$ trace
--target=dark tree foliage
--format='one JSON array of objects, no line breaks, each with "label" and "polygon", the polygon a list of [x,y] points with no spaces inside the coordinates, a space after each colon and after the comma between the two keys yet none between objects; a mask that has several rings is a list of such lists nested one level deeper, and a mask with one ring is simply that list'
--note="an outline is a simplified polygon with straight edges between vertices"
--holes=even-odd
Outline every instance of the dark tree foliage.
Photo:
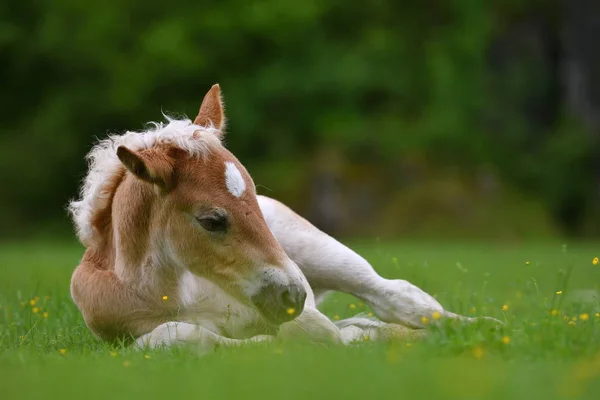
[{"label": "dark tree foliage", "polygon": [[[41,1],[6,0],[0,3],[0,177],[3,189],[0,198],[0,233],[29,232],[53,221],[66,222],[64,206],[75,194],[85,170],[84,156],[94,141],[110,132],[144,128],[144,122],[162,119],[161,112],[194,116],[205,91],[216,81],[223,87],[229,120],[228,147],[257,174],[257,182],[276,189],[273,195],[289,202],[333,231],[354,232],[335,217],[336,204],[345,201],[332,195],[345,175],[363,175],[374,181],[386,176],[386,188],[376,187],[351,196],[359,205],[346,211],[363,226],[377,216],[380,205],[407,186],[406,160],[418,159],[429,168],[444,171],[449,165],[472,177],[484,166],[504,186],[540,203],[570,233],[582,232],[587,217],[593,218],[600,173],[597,149],[600,81],[598,54],[593,45],[599,33],[600,3],[588,1],[444,0],[400,1],[378,0],[348,2],[337,0],[246,1],[238,0],[171,2],[149,0],[142,2],[107,0],[101,2],[65,0]],[[340,157],[342,164],[359,170],[339,175],[313,160]]]}]

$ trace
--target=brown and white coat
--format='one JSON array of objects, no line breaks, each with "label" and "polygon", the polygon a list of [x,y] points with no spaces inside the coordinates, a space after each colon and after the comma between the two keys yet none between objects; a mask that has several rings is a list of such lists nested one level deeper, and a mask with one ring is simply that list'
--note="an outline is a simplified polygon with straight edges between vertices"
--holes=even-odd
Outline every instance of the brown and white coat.
[{"label": "brown and white coat", "polygon": [[[366,335],[373,338],[423,327],[421,319],[436,313],[446,317],[468,319],[446,311],[435,299],[407,281],[384,279],[376,273],[366,260],[275,200],[256,194],[252,179],[240,162],[222,144],[225,120],[219,86],[215,84],[206,95],[195,120],[169,120],[144,132],[130,132],[101,141],[88,156],[90,167],[78,200],[71,202],[70,209],[79,239],[87,249],[72,278],[71,293],[89,328],[102,339],[111,340],[121,337],[134,337],[140,347],[194,343],[207,350],[216,344],[232,345],[275,337],[304,337],[314,341],[349,343]],[[340,291],[352,294],[371,306],[377,318],[356,317],[334,323],[317,310],[317,304],[328,291]]]}]

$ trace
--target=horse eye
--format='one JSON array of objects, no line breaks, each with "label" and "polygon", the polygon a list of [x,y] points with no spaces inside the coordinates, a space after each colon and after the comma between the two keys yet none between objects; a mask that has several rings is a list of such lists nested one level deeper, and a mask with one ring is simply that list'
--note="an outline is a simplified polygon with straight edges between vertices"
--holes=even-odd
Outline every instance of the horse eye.
[{"label": "horse eye", "polygon": [[214,215],[199,217],[197,217],[197,220],[204,229],[211,232],[225,232],[228,227],[228,222],[227,217],[223,215],[218,214]]}]

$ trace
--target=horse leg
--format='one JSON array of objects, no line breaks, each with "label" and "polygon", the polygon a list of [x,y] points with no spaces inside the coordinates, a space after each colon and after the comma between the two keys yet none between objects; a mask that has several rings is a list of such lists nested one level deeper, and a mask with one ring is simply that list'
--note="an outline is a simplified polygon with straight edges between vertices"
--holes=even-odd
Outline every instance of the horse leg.
[{"label": "horse leg", "polygon": [[401,324],[414,328],[424,328],[423,317],[430,319],[435,312],[442,316],[473,321],[473,318],[463,317],[445,310],[437,300],[419,288],[404,280],[396,279],[386,279],[378,275],[366,260],[344,245],[318,229],[278,201],[262,196],[258,196],[259,204],[269,227],[291,259],[297,263],[309,282],[316,294],[329,290],[339,291],[351,294],[369,304],[378,318],[385,322]]},{"label": "horse leg", "polygon": [[353,317],[338,321],[334,323],[340,330],[343,343],[347,345],[355,342],[364,341],[382,341],[394,339],[406,340],[407,339],[417,339],[422,337],[426,334],[426,330],[419,329],[417,330],[408,328],[402,325],[390,323],[386,323],[373,317],[368,317],[364,312]]},{"label": "horse leg", "polygon": [[294,339],[307,340],[312,342],[330,344],[341,344],[343,341],[338,327],[322,313],[314,307],[305,307],[303,311],[298,317],[291,321],[285,323],[280,326],[277,337],[285,340]]},{"label": "horse leg", "polygon": [[272,336],[263,335],[241,340],[228,338],[217,334],[199,325],[182,322],[171,321],[162,324],[157,327],[151,332],[141,336],[136,341],[136,346],[142,349],[146,348],[167,347],[182,345],[194,345],[198,347],[201,353],[206,353],[218,346],[234,347],[250,343],[254,343],[271,340]]},{"label": "horse leg", "polygon": [[386,323],[373,317],[369,317],[363,313],[353,317],[335,322],[331,321],[317,309],[307,307],[298,318],[281,326],[277,337],[284,340],[293,339],[299,339],[319,343],[348,345],[357,341],[371,340],[376,341],[395,339],[405,340],[419,338],[425,334],[425,330],[414,330],[398,324]]},{"label": "horse leg", "polygon": [[[136,341],[137,347],[142,348],[168,347],[187,344],[198,346],[202,354],[211,350],[216,346],[225,346],[230,347],[271,340],[274,336],[261,335],[246,339],[232,339],[217,334],[206,328],[199,325],[182,322],[171,321],[160,325],[151,332],[139,337]],[[324,315],[315,308],[308,307],[304,309],[301,315],[289,322],[282,324],[276,337],[283,340],[298,339],[317,343],[336,344],[342,343],[339,329]]]}]

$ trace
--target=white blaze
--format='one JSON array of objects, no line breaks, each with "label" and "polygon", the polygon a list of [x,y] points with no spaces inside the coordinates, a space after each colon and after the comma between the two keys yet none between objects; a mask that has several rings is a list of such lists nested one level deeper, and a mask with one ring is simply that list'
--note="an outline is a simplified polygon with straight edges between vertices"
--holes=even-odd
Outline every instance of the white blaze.
[{"label": "white blaze", "polygon": [[240,197],[244,193],[246,189],[246,184],[240,172],[233,162],[225,162],[225,177],[226,185],[231,194],[236,197]]}]

